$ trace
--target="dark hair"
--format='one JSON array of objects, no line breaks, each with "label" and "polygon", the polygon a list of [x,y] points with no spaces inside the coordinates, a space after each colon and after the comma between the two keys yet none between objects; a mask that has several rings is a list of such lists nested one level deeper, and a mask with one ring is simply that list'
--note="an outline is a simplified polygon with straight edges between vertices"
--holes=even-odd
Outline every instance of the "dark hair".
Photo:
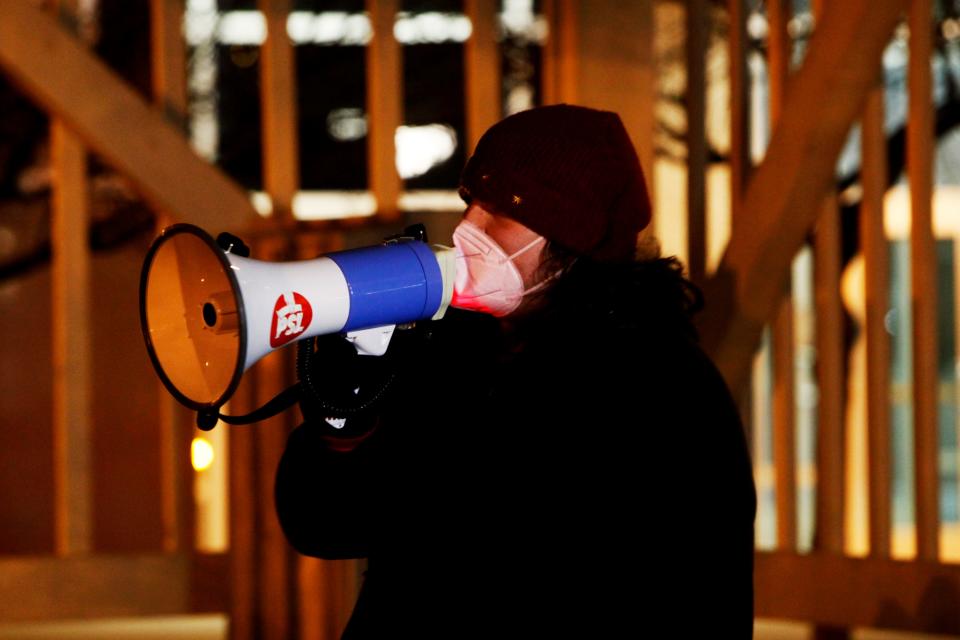
[{"label": "dark hair", "polygon": [[543,290],[545,314],[564,314],[578,318],[600,319],[619,328],[649,328],[669,332],[678,332],[695,341],[699,338],[692,318],[705,306],[700,288],[684,276],[684,266],[676,256],[663,257],[656,241],[651,239],[644,242],[635,260],[623,263],[600,262],[577,254],[551,241],[547,243],[538,275],[542,278],[555,277],[554,282]]}]

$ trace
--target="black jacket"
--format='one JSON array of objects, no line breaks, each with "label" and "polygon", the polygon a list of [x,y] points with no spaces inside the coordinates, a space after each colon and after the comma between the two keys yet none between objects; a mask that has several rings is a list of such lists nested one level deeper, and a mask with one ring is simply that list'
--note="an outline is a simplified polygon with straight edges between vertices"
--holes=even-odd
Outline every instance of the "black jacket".
[{"label": "black jacket", "polygon": [[509,340],[492,317],[451,309],[446,319],[397,334],[395,348],[409,351],[389,392],[365,420],[377,428],[349,453],[328,446],[338,432],[319,420],[306,423],[291,435],[277,474],[276,507],[287,538],[300,553],[327,558],[368,557],[366,580],[344,638],[431,637],[542,637],[562,633],[592,637],[752,637],[755,492],[750,461],[738,412],[720,375],[689,334],[656,308],[662,301],[651,295],[647,313],[625,313],[602,294],[583,288],[536,315]]}]

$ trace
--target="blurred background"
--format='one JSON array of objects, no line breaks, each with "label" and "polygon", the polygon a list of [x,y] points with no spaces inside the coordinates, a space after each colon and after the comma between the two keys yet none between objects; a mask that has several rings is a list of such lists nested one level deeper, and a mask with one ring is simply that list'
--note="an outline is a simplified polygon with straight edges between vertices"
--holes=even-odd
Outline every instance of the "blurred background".
[{"label": "blurred background", "polygon": [[[163,390],[149,362],[138,323],[139,267],[158,229],[177,221],[237,234],[264,260],[291,260],[374,243],[416,221],[426,224],[431,241],[447,244],[464,208],[455,191],[460,171],[482,131],[502,117],[537,105],[566,102],[618,111],[632,135],[655,200],[655,221],[644,234],[681,259],[708,297],[700,321],[702,339],[740,402],[757,481],[756,638],[849,638],[960,637],[960,455],[958,361],[960,255],[960,3],[955,0],[637,0],[3,0],[0,14],[0,638],[338,638],[352,608],[364,563],[301,558],[286,544],[272,510],[272,477],[287,434],[300,420],[295,410],[253,427],[196,431],[193,417]],[[293,381],[292,349],[268,356],[248,373],[228,410],[248,411]]]}]

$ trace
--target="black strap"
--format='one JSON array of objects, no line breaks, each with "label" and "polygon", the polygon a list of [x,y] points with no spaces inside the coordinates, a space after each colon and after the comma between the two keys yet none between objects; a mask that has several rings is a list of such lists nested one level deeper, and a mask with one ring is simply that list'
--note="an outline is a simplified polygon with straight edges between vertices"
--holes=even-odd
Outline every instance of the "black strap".
[{"label": "black strap", "polygon": [[248,425],[271,417],[285,410],[301,399],[302,395],[302,389],[300,383],[296,383],[278,394],[264,405],[249,413],[235,416],[226,415],[219,413],[219,408],[211,410],[202,410],[197,413],[197,425],[199,429],[206,431],[213,429],[216,425],[218,420],[233,425]]}]

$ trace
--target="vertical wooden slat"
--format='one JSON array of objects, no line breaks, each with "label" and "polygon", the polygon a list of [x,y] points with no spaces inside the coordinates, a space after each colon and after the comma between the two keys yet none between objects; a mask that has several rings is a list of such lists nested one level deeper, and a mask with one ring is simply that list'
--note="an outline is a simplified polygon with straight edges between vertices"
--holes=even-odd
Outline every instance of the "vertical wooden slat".
[{"label": "vertical wooden slat", "polygon": [[[256,599],[258,578],[256,545],[257,541],[255,462],[255,430],[248,428],[237,428],[231,432],[229,440],[229,484],[230,506],[229,514],[230,574],[229,592],[230,596],[229,631],[231,640],[246,640],[257,636],[257,616]],[[238,415],[254,410],[254,379],[247,373],[231,400],[231,412]],[[215,428],[229,428],[222,423]]]},{"label": "vertical wooden slat", "polygon": [[938,468],[937,401],[938,378],[937,363],[937,284],[935,243],[932,227],[933,154],[934,150],[933,131],[931,62],[932,54],[932,12],[930,0],[911,0],[908,19],[910,36],[908,79],[909,105],[907,160],[911,200],[911,295],[913,326],[913,373],[917,558],[934,561],[938,556]]},{"label": "vertical wooden slat", "polygon": [[[161,479],[162,548],[168,552],[191,549],[194,543],[192,510],[192,468],[190,462],[191,414],[175,401],[158,381],[159,406]],[[169,119],[185,131],[187,103],[185,45],[181,34],[184,9],[184,0],[150,0],[151,48],[151,77],[154,102],[164,111]],[[157,218],[157,231],[174,221],[166,212],[159,212]]]},{"label": "vertical wooden slat", "polygon": [[267,38],[261,48],[260,75],[260,96],[263,117],[262,124],[264,185],[272,200],[274,216],[281,220],[291,220],[293,215],[292,208],[293,198],[299,186],[299,163],[297,141],[296,93],[293,48],[286,31],[286,22],[292,6],[291,0],[259,0],[258,6],[265,16],[267,24]]},{"label": "vertical wooden slat", "polygon": [[[774,459],[776,480],[777,530],[778,546],[784,550],[793,550],[796,546],[796,483],[794,373],[794,310],[788,278],[781,303],[773,322],[773,361],[774,375],[773,398],[774,438]],[[771,132],[776,129],[782,110],[789,70],[790,41],[786,29],[790,6],[783,0],[769,0],[766,4],[768,21],[768,73],[770,92],[770,110]]]},{"label": "vertical wooden slat", "polygon": [[[292,0],[259,0],[258,6],[266,17],[268,36],[261,50],[261,89],[264,185],[272,200],[274,221],[278,224],[293,219],[293,199],[299,184],[299,163],[297,146],[296,95],[293,48],[286,32],[286,22],[292,7]],[[256,433],[256,494],[258,568],[257,595],[260,628],[258,637],[280,640],[291,636],[291,604],[294,600],[290,573],[291,563],[289,548],[276,516],[273,501],[273,481],[276,468],[284,449],[290,416],[285,412],[259,424]],[[292,350],[283,350],[268,355],[256,365],[253,375],[255,406],[261,406],[290,384]],[[274,261],[290,259],[290,239],[280,233],[261,242],[256,254],[259,259]]]},{"label": "vertical wooden slat", "polygon": [[770,111],[771,129],[776,125],[783,107],[783,100],[789,75],[791,44],[787,28],[791,11],[791,2],[787,0],[766,0],[765,5],[767,14],[768,30],[768,53],[767,58],[770,100]]},{"label": "vertical wooden slat", "polygon": [[377,201],[379,219],[388,222],[399,220],[401,213],[397,204],[403,184],[396,168],[395,134],[403,119],[403,84],[401,47],[393,35],[393,27],[398,7],[398,0],[366,0],[366,9],[369,14],[373,30],[373,37],[367,48],[367,108],[369,124],[368,149],[368,177],[369,186]]},{"label": "vertical wooden slat", "polygon": [[819,396],[818,413],[817,454],[816,549],[833,553],[843,553],[843,466],[844,444],[843,417],[844,364],[842,304],[840,294],[841,260],[841,238],[840,213],[835,194],[831,193],[825,198],[814,236],[817,372]]},{"label": "vertical wooden slat", "polygon": [[184,0],[150,0],[151,40],[151,75],[154,100],[170,119],[186,132],[187,97],[185,45],[182,35],[182,26],[184,14]]},{"label": "vertical wooden slat", "polygon": [[[957,363],[960,359],[960,241],[955,237],[952,244],[954,292],[953,293],[954,307],[953,311],[954,323],[954,347],[953,362]],[[960,411],[955,413],[954,427],[955,449],[954,463],[956,469],[960,470]],[[955,507],[960,514],[960,471],[955,476],[956,490],[955,488]],[[960,379],[954,379],[954,397],[953,402],[960,408]]]},{"label": "vertical wooden slat", "polygon": [[889,340],[885,319],[889,304],[889,256],[884,224],[884,197],[887,187],[887,161],[882,78],[878,78],[878,86],[868,94],[862,124],[861,179],[863,190],[860,218],[860,231],[865,267],[866,388],[867,392],[866,415],[868,452],[870,554],[879,557],[889,557],[891,537],[890,451]]},{"label": "vertical wooden slat", "polygon": [[88,211],[85,152],[77,137],[59,119],[51,123],[51,154],[54,177],[53,183],[51,243],[52,249],[53,298],[52,303],[54,394],[54,441],[56,552],[62,555],[84,553],[91,550],[92,522],[91,489],[92,485],[90,447],[92,438],[91,409],[91,390],[92,380],[90,347],[92,339],[90,322],[91,262],[88,240]]},{"label": "vertical wooden slat", "polygon": [[[817,484],[815,549],[831,553],[842,553],[844,541],[844,389],[846,384],[843,342],[843,313],[840,292],[842,239],[840,213],[836,193],[832,188],[824,199],[821,213],[815,229],[814,242],[815,278],[817,371],[819,400],[817,415]],[[812,7],[815,18],[819,19],[823,8],[823,0],[815,0]]]},{"label": "vertical wooden slat", "polygon": [[543,50],[542,77],[543,104],[574,103],[578,101],[577,65],[578,49],[577,27],[579,4],[579,0],[543,0],[543,11],[549,26],[548,40]]},{"label": "vertical wooden slat", "polygon": [[[291,603],[295,600],[290,588],[293,583],[290,571],[292,564],[290,549],[279,523],[274,506],[274,476],[285,446],[292,413],[285,412],[258,423],[256,432],[257,510],[259,523],[258,532],[259,567],[258,594],[262,638],[280,640],[291,637]],[[271,353],[257,364],[254,378],[256,406],[261,406],[290,385],[295,350],[287,349]],[[260,243],[258,258],[273,261],[290,259],[288,238],[278,234]]]},{"label": "vertical wooden slat", "polygon": [[[52,118],[50,128],[51,163],[53,173],[51,209],[53,368],[53,397],[55,525],[55,550],[60,555],[82,554],[92,550],[92,470],[91,453],[92,431],[91,415],[92,375],[90,309],[91,279],[91,259],[88,241],[89,210],[86,170],[86,153],[79,139],[60,119]],[[50,10],[58,14],[61,22],[74,30],[78,24],[77,0],[58,0],[51,3]]]},{"label": "vertical wooden slat", "polygon": [[750,82],[747,65],[746,0],[728,0],[729,29],[728,55],[729,59],[730,114],[731,227],[731,234],[736,233],[737,215],[751,169],[749,128],[750,116]]},{"label": "vertical wooden slat", "polygon": [[[357,595],[357,586],[355,578],[358,560],[326,561],[297,554],[295,561],[297,637],[301,640],[325,640],[339,637],[353,608]],[[344,249],[344,238],[342,232],[302,233],[296,237],[298,259],[312,259],[322,254]]]},{"label": "vertical wooden slat", "polygon": [[[654,49],[655,29],[654,2],[642,2],[638,10],[640,16],[637,24],[638,46],[642,63],[639,72],[641,78],[637,90],[637,121],[639,137],[635,142],[646,181],[649,195],[656,216],[656,185],[654,169],[656,149],[655,144],[657,92],[657,74],[656,55]],[[653,233],[657,223],[652,221],[642,232],[645,236]]]},{"label": "vertical wooden slat", "polygon": [[688,0],[686,10],[686,73],[687,77],[685,97],[687,120],[686,144],[687,148],[687,198],[688,204],[687,221],[687,252],[688,268],[691,280],[698,285],[703,285],[706,272],[706,172],[707,152],[706,129],[706,84],[705,73],[708,30],[709,6],[706,0]]},{"label": "vertical wooden slat", "polygon": [[483,133],[502,117],[502,108],[500,58],[496,38],[497,0],[464,0],[464,11],[471,21],[473,28],[472,34],[465,44],[466,107],[467,151],[469,157]]},{"label": "vertical wooden slat", "polygon": [[782,550],[794,550],[796,546],[796,473],[795,469],[794,388],[794,308],[789,290],[785,289],[783,297],[773,323],[773,419],[774,435],[773,440],[776,490],[778,547]]},{"label": "vertical wooden slat", "polygon": [[[728,0],[728,41],[730,137],[730,237],[737,233],[738,214],[750,171],[750,81],[747,65],[746,0]],[[755,465],[759,460],[760,451],[752,447],[758,427],[754,422],[754,400],[753,385],[744,385],[738,396],[738,404]]]}]

